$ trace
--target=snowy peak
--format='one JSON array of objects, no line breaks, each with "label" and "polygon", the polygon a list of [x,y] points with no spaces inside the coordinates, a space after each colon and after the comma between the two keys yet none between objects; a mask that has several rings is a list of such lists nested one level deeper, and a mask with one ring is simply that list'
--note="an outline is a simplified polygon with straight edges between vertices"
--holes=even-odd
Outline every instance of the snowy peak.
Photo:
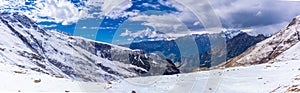
[{"label": "snowy peak", "polygon": [[54,76],[60,76],[77,80],[86,81],[106,81],[132,77],[152,75],[172,74],[179,73],[179,71],[172,62],[161,56],[153,54],[146,54],[141,51],[137,52],[126,48],[101,42],[99,42],[65,34],[57,31],[47,31],[41,28],[33,21],[24,15],[18,13],[8,14],[10,13],[0,14],[0,64],[9,65],[15,69],[35,71]]},{"label": "snowy peak", "polygon": [[233,58],[226,62],[220,65],[221,66],[230,67],[234,66],[238,66],[247,65],[264,63],[269,61],[275,58],[285,51],[287,50],[299,42],[300,38],[300,34],[299,33],[300,29],[299,28],[300,18],[299,16],[295,18],[294,18],[290,24],[286,27],[281,30],[280,31],[269,38],[251,47],[246,51],[242,54],[234,58]]}]

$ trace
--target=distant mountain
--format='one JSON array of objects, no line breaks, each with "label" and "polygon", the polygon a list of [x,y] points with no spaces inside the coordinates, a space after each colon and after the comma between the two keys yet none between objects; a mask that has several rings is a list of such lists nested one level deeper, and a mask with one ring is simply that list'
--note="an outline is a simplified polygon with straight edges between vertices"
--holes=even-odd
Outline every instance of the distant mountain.
[{"label": "distant mountain", "polygon": [[59,76],[72,79],[86,81],[105,81],[114,80],[131,77],[155,75],[165,75],[179,73],[179,71],[171,61],[157,54],[149,54],[139,50],[132,50],[118,46],[86,39],[74,36],[71,36],[61,32],[55,31],[47,31],[41,28],[33,21],[24,15],[17,13],[2,13],[0,16],[0,33],[1,37],[0,42],[0,64],[4,64],[8,66],[16,66],[21,69],[31,70],[54,76]]},{"label": "distant mountain", "polygon": [[[177,38],[178,39],[172,40],[167,40],[149,41],[145,41],[132,43],[129,45],[122,45],[128,47],[132,49],[139,49],[143,50],[148,53],[160,53],[170,59],[174,62],[181,62],[179,63],[184,64],[186,63],[185,67],[181,67],[184,72],[189,72],[196,68],[191,68],[193,67],[208,67],[215,66],[223,62],[224,61],[218,60],[214,63],[211,63],[211,57],[212,47],[215,52],[219,52],[224,54],[217,54],[220,55],[227,55],[225,59],[229,59],[239,55],[249,48],[251,46],[267,38],[268,37],[262,36],[264,35],[252,36],[247,34],[247,33],[236,30],[238,31],[234,31],[222,32],[218,34],[195,34]],[[195,55],[186,56],[181,54],[180,51],[179,46],[176,44],[179,42],[185,43],[188,45],[188,41],[191,41],[189,40],[194,40],[197,46],[198,50],[199,56]],[[224,46],[211,46],[211,42],[210,39],[212,38],[216,38],[219,37],[224,37],[225,40],[226,38],[226,44],[227,48],[224,48]],[[187,65],[190,63],[194,61],[192,57],[199,57],[200,61],[200,66],[196,66],[193,64]],[[228,51],[224,53],[220,51]],[[189,46],[186,46],[186,48],[189,48]]]},{"label": "distant mountain", "polygon": [[[265,63],[278,60],[283,58],[286,59],[288,58],[289,60],[296,59],[300,56],[299,51],[297,51],[299,47],[297,46],[300,40],[299,26],[300,22],[300,16],[294,18],[290,24],[286,27],[281,30],[280,31],[269,38],[253,46],[246,51],[240,55],[231,59],[224,63],[219,66],[222,66],[227,67],[240,66]],[[294,50],[289,50],[289,49],[293,49]]]}]

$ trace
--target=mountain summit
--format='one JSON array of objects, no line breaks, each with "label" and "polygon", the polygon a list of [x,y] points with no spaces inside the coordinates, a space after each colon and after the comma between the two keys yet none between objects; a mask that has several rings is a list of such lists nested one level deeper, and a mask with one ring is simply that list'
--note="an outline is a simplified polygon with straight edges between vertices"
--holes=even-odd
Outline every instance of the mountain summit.
[{"label": "mountain summit", "polygon": [[130,77],[156,75],[179,73],[179,71],[171,61],[159,55],[153,54],[147,54],[140,50],[133,50],[101,42],[99,42],[65,34],[58,31],[47,31],[41,28],[33,21],[24,15],[17,13],[9,14],[11,13],[2,13],[0,16],[0,33],[1,37],[0,44],[0,64],[4,64],[10,67],[35,71],[50,75],[63,77],[83,81],[107,81]]}]

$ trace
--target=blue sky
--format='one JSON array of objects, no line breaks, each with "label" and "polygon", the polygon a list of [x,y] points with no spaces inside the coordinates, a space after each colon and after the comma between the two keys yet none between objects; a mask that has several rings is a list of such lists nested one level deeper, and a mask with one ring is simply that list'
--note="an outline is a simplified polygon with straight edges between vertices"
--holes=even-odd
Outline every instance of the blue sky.
[{"label": "blue sky", "polygon": [[235,29],[245,31],[255,34],[272,34],[278,31],[287,24],[294,17],[300,14],[300,2],[294,1],[272,0],[189,0],[185,1],[179,0],[0,0],[0,12],[21,12],[27,15],[34,20],[38,22],[39,25],[47,29],[54,29],[92,39],[105,42],[119,44],[142,40],[158,40],[171,39],[189,34],[198,33],[206,33],[215,32],[210,29],[216,28],[220,28],[216,30],[231,29]]}]

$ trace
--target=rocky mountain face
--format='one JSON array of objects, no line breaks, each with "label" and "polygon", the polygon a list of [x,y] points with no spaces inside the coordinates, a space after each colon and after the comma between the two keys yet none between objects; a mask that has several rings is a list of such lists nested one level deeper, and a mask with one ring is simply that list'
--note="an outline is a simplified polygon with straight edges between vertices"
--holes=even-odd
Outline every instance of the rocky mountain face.
[{"label": "rocky mountain face", "polygon": [[[226,59],[229,59],[239,55],[253,45],[267,38],[268,37],[262,36],[264,35],[253,36],[249,35],[246,33],[239,31],[231,31],[229,32],[224,32],[217,34],[195,34],[191,36],[187,36],[178,38],[176,40],[166,41],[168,40],[154,41],[147,41],[132,43],[129,45],[125,45],[123,46],[127,46],[132,49],[139,49],[143,50],[148,53],[152,53],[154,52],[159,53],[166,56],[166,57],[170,59],[174,62],[178,62],[182,64],[186,64],[180,69],[184,72],[189,72],[196,67],[209,67],[218,65],[223,62],[225,61],[221,60],[216,60],[216,62],[212,63],[211,64],[211,59],[212,51],[219,54],[216,55],[220,55],[220,58],[226,55]],[[186,42],[190,40],[194,40],[197,46],[198,50],[198,54],[196,55],[191,55],[187,56],[180,53],[180,49],[178,45],[176,44],[179,42]],[[211,43],[210,39],[216,37],[224,37],[224,38],[226,42],[226,48],[223,47],[225,46],[220,45],[212,46]],[[195,63],[193,62],[196,57],[199,57],[200,65],[195,66],[195,64],[188,64],[191,63]],[[186,48],[190,48],[188,45]],[[222,51],[226,51],[227,52],[222,52]]]},{"label": "rocky mountain face", "polygon": [[33,21],[24,15],[17,13],[2,13],[0,16],[0,33],[1,37],[0,42],[0,64],[4,64],[8,66],[16,66],[23,69],[31,70],[55,76],[58,76],[83,81],[100,81],[100,82],[125,78],[131,77],[155,75],[166,75],[179,73],[179,71],[171,61],[162,56],[153,53],[149,54],[141,50],[132,50],[118,46],[86,39],[70,35],[57,31],[47,31],[41,28]]},{"label": "rocky mountain face", "polygon": [[[292,47],[299,43],[300,39],[299,27],[300,21],[300,16],[299,16],[295,18],[294,18],[290,24],[286,27],[281,30],[280,31],[269,38],[253,46],[246,51],[240,55],[231,59],[224,63],[218,66],[223,67],[227,67],[240,66],[256,64],[264,63],[273,61],[278,59],[277,57],[283,58],[281,57],[288,57],[280,54],[288,50]],[[290,50],[293,55],[288,55],[294,58],[298,58],[294,55],[298,55],[297,52],[297,51]]]}]

